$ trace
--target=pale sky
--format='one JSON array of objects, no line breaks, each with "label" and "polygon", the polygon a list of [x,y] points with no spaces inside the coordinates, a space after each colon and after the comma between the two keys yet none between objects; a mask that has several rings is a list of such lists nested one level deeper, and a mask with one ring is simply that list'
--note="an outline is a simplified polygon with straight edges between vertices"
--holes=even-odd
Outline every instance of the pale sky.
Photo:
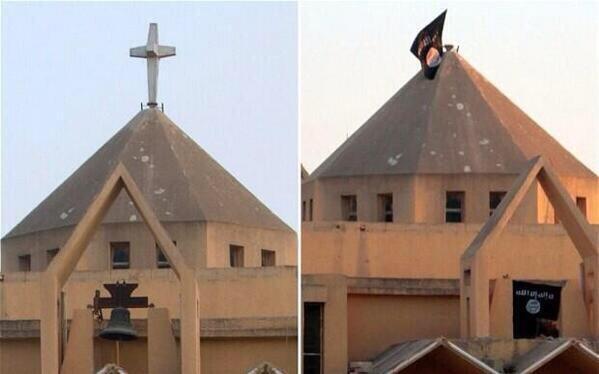
[{"label": "pale sky", "polygon": [[350,135],[358,128],[420,69],[419,61],[408,51],[417,32],[444,10],[448,8],[443,37],[443,43],[459,45],[459,53],[475,68],[588,167],[599,175],[599,2],[544,3],[540,2],[459,2],[436,1],[432,2],[370,3],[304,3],[300,5],[300,65],[301,161],[310,173]]},{"label": "pale sky", "polygon": [[165,103],[165,113],[226,169],[290,226],[297,230],[298,205],[297,78],[297,6],[292,3],[45,3],[2,3],[2,236],[10,230],[137,113],[141,102],[147,102],[146,60],[129,58],[129,48],[146,44],[149,22],[158,22],[160,43],[176,46],[177,56],[161,60],[157,100]]}]

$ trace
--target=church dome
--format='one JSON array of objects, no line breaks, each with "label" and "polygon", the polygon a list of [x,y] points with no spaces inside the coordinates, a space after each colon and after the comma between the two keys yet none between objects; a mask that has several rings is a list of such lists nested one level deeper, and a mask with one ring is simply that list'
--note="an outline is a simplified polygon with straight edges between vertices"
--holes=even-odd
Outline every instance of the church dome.
[{"label": "church dome", "polygon": [[[161,222],[211,221],[286,231],[291,229],[230,174],[158,109],[152,108],[140,112],[70,176],[4,237],[7,238],[77,224],[116,166],[122,162],[141,190]],[[132,222],[140,218],[126,193],[122,191],[105,218],[103,223]]]},{"label": "church dome", "polygon": [[308,180],[327,177],[381,175],[420,174],[520,174],[528,159],[541,154],[560,176],[588,178],[596,178],[595,174],[581,163],[477,71],[456,52],[450,50],[444,56],[440,67],[434,79],[426,79],[420,71],[410,80],[311,174]]}]

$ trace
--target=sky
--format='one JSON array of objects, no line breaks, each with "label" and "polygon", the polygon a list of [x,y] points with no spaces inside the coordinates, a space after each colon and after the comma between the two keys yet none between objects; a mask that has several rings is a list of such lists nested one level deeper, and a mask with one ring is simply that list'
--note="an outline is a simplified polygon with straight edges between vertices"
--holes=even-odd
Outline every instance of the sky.
[{"label": "sky", "polygon": [[420,69],[419,61],[408,51],[418,32],[444,10],[448,9],[443,36],[443,43],[459,46],[459,53],[476,69],[589,168],[599,175],[599,2],[463,2],[436,1],[432,2],[356,3],[302,3],[299,8],[300,23],[300,88],[301,160],[308,172],[312,171],[358,128]]},{"label": "sky", "polygon": [[7,233],[139,111],[141,102],[147,102],[146,60],[129,58],[129,48],[146,44],[149,22],[158,22],[160,44],[176,46],[177,56],[161,60],[157,100],[164,103],[166,114],[181,128],[268,207],[294,229],[298,227],[298,164],[297,107],[298,103],[297,8],[293,3],[78,3],[2,3],[1,109],[2,181],[2,236]]}]

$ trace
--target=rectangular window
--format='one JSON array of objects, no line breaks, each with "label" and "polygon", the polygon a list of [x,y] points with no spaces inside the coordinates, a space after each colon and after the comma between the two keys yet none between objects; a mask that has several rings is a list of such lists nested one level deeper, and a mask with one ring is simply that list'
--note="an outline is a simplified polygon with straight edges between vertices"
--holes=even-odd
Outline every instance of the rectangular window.
[{"label": "rectangular window", "polygon": [[576,204],[579,209],[584,217],[586,218],[587,217],[586,202],[586,198],[584,197],[576,197]]},{"label": "rectangular window", "polygon": [[270,250],[262,249],[261,254],[261,259],[262,259],[261,263],[263,267],[275,266],[276,262],[276,257],[275,251]]},{"label": "rectangular window", "polygon": [[453,223],[464,222],[464,215],[465,191],[446,191],[446,198],[445,221],[449,223]]},{"label": "rectangular window", "polygon": [[341,195],[342,213],[342,220],[347,221],[357,221],[357,199],[356,195]]},{"label": "rectangular window", "polygon": [[[156,260],[157,268],[169,268],[171,267],[169,262],[165,255],[163,250],[159,247],[158,243],[157,242],[155,246],[156,250]],[[173,243],[176,247],[177,243],[178,242],[174,241],[173,242]]]},{"label": "rectangular window", "polygon": [[110,242],[111,252],[111,265],[112,269],[130,269],[130,242]]},{"label": "rectangular window", "polygon": [[313,219],[313,199],[310,199],[309,202],[309,221],[312,221]]},{"label": "rectangular window", "polygon": [[49,265],[54,257],[56,256],[59,250],[59,248],[53,248],[55,249],[50,249],[46,251],[46,256],[48,266]]},{"label": "rectangular window", "polygon": [[31,270],[31,255],[27,254],[28,255],[22,255],[18,256],[18,261],[19,271],[24,272],[30,272]]},{"label": "rectangular window", "polygon": [[392,193],[387,193],[383,194],[378,194],[378,220],[382,222],[393,222],[393,197]]},{"label": "rectangular window", "polygon": [[322,349],[323,333],[323,314],[324,304],[307,302],[308,303],[304,303],[303,324],[303,363],[304,373],[315,374],[322,374],[323,353]]},{"label": "rectangular window", "polygon": [[489,216],[491,216],[495,210],[499,205],[504,197],[505,197],[506,193],[505,191],[491,191],[489,195],[489,210],[490,208]]},{"label": "rectangular window", "polygon": [[233,267],[243,267],[244,265],[244,247],[242,246],[234,245],[230,245],[230,266]]},{"label": "rectangular window", "polygon": [[302,201],[302,212],[301,217],[302,221],[306,221],[306,201]]}]

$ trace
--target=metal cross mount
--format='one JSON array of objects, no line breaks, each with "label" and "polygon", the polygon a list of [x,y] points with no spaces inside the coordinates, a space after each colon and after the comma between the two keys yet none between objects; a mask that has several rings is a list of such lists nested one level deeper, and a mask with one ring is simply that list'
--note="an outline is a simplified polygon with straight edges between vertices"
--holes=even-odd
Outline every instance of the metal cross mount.
[{"label": "metal cross mount", "polygon": [[153,307],[153,304],[148,304],[148,297],[132,297],[131,294],[139,285],[134,283],[127,284],[123,279],[122,283],[118,281],[113,284],[103,284],[104,288],[111,294],[111,297],[100,297],[100,290],[96,290],[93,301],[93,315],[97,317],[99,321],[103,321],[102,309],[110,308],[113,309],[118,307],[127,308],[144,308]]}]

